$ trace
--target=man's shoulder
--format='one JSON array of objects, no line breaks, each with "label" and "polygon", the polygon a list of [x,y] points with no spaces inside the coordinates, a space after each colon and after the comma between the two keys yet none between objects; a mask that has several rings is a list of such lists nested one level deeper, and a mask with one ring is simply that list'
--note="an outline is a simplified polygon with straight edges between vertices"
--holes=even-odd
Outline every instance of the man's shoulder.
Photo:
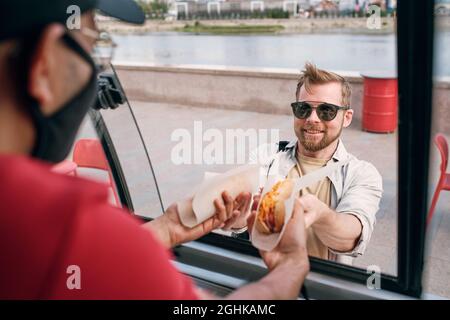
[{"label": "man's shoulder", "polygon": [[381,184],[382,179],[381,175],[378,170],[373,163],[369,162],[370,161],[360,159],[351,153],[347,153],[347,159],[349,160],[345,167],[345,177],[348,179],[361,181],[362,180],[371,180]]},{"label": "man's shoulder", "polygon": [[[50,165],[24,157],[1,155],[0,160],[1,191],[0,196],[0,255],[5,258],[0,272],[4,277],[1,282],[6,284],[0,291],[0,295],[15,296],[24,298],[34,294],[36,299],[42,289],[44,277],[62,251],[72,239],[76,231],[74,226],[84,215],[88,215],[88,209],[92,203],[107,203],[107,190],[103,190],[99,184],[78,178],[55,174],[50,171]],[[14,283],[7,279],[17,279]]]},{"label": "man's shoulder", "polygon": [[105,185],[84,179],[50,172],[52,167],[48,164],[25,157],[10,157],[0,156],[0,171],[2,191],[0,195],[0,225],[8,225],[11,229],[23,230],[33,226],[29,238],[14,239],[27,241],[31,238],[31,234],[45,234],[50,227],[55,235],[66,230],[67,226],[76,219],[78,215],[88,211],[87,209],[94,204],[107,204],[108,198],[108,191]]},{"label": "man's shoulder", "polygon": [[283,154],[295,147],[296,140],[281,140],[274,142],[261,144],[250,152],[250,161],[254,161],[259,160],[259,163],[263,163],[268,161],[273,160],[274,156],[278,154]]},{"label": "man's shoulder", "polygon": [[[194,298],[189,282],[175,271],[169,261],[169,254],[152,234],[140,227],[139,221],[120,209],[110,206],[107,201],[107,189],[103,185],[79,178],[55,174],[50,171],[48,165],[25,158],[7,159],[0,157],[0,173],[2,177],[2,190],[8,190],[0,195],[0,253],[5,262],[0,267],[0,282],[5,284],[0,290],[0,297],[35,298],[98,298],[110,299],[125,298],[179,298],[183,297]],[[68,266],[77,266],[81,271],[81,285],[84,290],[68,290],[67,284],[68,274]],[[52,274],[48,273],[51,267]]]},{"label": "man's shoulder", "polygon": [[27,157],[13,156],[0,156],[0,175],[2,178],[1,184],[4,191],[0,196],[4,202],[8,203],[8,205],[19,204],[24,201],[29,204],[33,203],[35,206],[44,205],[58,204],[58,198],[62,198],[67,199],[85,197],[90,198],[107,199],[107,188],[103,185],[99,183],[85,179],[56,173],[52,172],[50,164],[45,163],[31,159]]}]

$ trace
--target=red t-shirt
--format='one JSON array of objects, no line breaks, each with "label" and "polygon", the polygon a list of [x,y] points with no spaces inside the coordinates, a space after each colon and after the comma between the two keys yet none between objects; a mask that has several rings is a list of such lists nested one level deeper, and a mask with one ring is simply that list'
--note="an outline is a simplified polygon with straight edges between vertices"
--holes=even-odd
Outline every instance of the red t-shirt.
[{"label": "red t-shirt", "polygon": [[191,280],[178,272],[170,262],[171,255],[152,235],[149,231],[143,229],[137,220],[124,211],[108,204],[108,191],[105,186],[84,179],[52,173],[48,165],[24,157],[0,155],[0,299],[197,299]]}]

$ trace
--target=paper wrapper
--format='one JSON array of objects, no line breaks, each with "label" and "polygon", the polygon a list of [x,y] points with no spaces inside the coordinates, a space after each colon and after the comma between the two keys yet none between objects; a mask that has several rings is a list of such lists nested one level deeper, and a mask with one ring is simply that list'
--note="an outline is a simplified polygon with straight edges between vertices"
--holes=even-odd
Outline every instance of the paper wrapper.
[{"label": "paper wrapper", "polygon": [[[292,215],[293,208],[295,196],[295,190],[293,190],[290,197],[284,201],[285,207],[284,223],[281,232],[277,233],[268,234],[264,234],[258,231],[256,227],[256,218],[252,228],[251,237],[251,241],[254,246],[259,249],[266,251],[270,251],[275,248],[278,244],[285,230],[285,227]],[[271,191],[273,186],[279,181],[280,181],[279,177],[269,176],[269,178],[263,189],[261,199],[265,196],[267,192]],[[260,201],[256,212],[258,214],[261,201]]]},{"label": "paper wrapper", "polygon": [[205,221],[214,215],[216,210],[214,204],[214,199],[222,199],[221,195],[223,191],[227,191],[231,197],[236,198],[241,192],[248,192],[252,194],[257,193],[259,182],[260,166],[256,165],[245,165],[217,175],[208,175],[201,185],[197,187],[192,201],[185,200],[178,203],[178,208],[180,215],[180,219],[183,225],[191,228]]},{"label": "paper wrapper", "polygon": [[[287,223],[291,217],[294,205],[294,201],[300,190],[310,186],[317,182],[322,180],[333,173],[335,170],[339,169],[344,165],[349,162],[348,158],[347,160],[331,163],[320,169],[310,173],[298,179],[293,179],[294,183],[293,190],[289,198],[284,201],[285,207],[285,220],[281,232],[270,234],[264,234],[258,231],[256,227],[256,219],[253,226],[251,236],[251,241],[254,246],[260,250],[269,251],[273,250],[278,244],[285,230]],[[270,176],[269,177],[264,187],[261,199],[263,198],[265,194],[271,190],[274,184],[281,180],[280,177]],[[257,212],[258,215],[261,200],[258,205]]]}]

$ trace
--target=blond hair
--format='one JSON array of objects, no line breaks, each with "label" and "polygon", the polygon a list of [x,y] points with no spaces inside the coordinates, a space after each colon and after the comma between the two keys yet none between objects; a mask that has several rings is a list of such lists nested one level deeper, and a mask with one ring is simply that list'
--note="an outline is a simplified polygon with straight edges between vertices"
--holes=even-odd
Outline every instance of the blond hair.
[{"label": "blond hair", "polygon": [[307,62],[304,67],[300,75],[297,85],[296,94],[297,99],[301,88],[303,84],[307,92],[311,92],[311,85],[316,85],[325,84],[333,82],[341,83],[342,93],[342,97],[341,101],[343,106],[350,106],[351,92],[351,87],[348,81],[343,77],[335,73],[330,72],[317,68],[313,63]]}]

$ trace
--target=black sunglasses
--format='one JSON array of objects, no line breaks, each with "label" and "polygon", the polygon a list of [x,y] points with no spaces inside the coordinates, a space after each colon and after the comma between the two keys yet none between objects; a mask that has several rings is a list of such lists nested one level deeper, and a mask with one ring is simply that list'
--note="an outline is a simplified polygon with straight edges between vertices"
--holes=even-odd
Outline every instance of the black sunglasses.
[{"label": "black sunglasses", "polygon": [[309,117],[312,113],[313,109],[316,109],[316,113],[320,120],[325,121],[331,121],[336,117],[339,110],[347,110],[351,107],[343,107],[328,103],[321,103],[316,107],[314,107],[309,103],[305,101],[300,101],[298,102],[290,103],[293,110],[294,116],[300,119],[305,119]]}]

